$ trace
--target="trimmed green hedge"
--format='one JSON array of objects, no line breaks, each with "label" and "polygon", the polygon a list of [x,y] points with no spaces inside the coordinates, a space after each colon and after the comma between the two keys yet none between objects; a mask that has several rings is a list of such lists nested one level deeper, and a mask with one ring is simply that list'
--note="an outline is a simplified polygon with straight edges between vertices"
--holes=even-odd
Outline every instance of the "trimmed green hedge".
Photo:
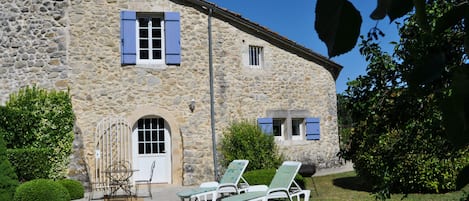
[{"label": "trimmed green hedge", "polygon": [[19,184],[14,169],[8,159],[6,153],[6,149],[4,141],[2,137],[0,135],[0,199],[1,201],[5,200],[12,200],[16,188]]},{"label": "trimmed green hedge", "polygon": [[35,179],[44,178],[48,178],[53,165],[50,159],[52,153],[52,149],[46,148],[42,148],[38,149],[34,148],[27,149],[7,149],[7,155],[11,163],[14,164],[15,171],[20,181],[27,181]]},{"label": "trimmed green hedge", "polygon": [[66,188],[59,184],[59,183],[49,179],[35,179],[37,180],[32,180],[24,183],[20,185],[17,189],[14,197],[14,201],[70,201],[71,199],[69,194]]},{"label": "trimmed green hedge", "polygon": [[[247,181],[250,185],[270,185],[271,182],[276,172],[276,169],[261,169],[259,170],[255,170],[249,171],[243,174],[243,176]],[[304,189],[305,187],[305,183],[304,179],[301,175],[297,174],[295,177],[295,181],[300,187]]]},{"label": "trimmed green hedge", "polygon": [[67,189],[71,199],[73,200],[83,198],[84,196],[84,188],[82,184],[78,181],[70,179],[65,179],[56,181]]},{"label": "trimmed green hedge", "polygon": [[[51,153],[48,158],[52,167],[44,171],[48,174],[45,178],[49,178],[53,179],[64,178],[67,172],[69,160],[69,156],[72,152],[72,144],[74,137],[73,129],[75,118],[69,93],[70,92],[41,89],[34,86],[20,89],[17,93],[10,94],[9,99],[6,103],[6,107],[0,107],[0,127],[6,131],[2,134],[9,149],[49,148]],[[16,167],[16,163],[11,163]]]}]

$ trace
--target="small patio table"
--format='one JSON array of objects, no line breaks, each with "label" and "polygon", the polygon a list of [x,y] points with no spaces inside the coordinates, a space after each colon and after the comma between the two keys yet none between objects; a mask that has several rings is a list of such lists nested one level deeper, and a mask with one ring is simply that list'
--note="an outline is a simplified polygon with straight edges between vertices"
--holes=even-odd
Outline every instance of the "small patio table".
[{"label": "small patio table", "polygon": [[107,176],[109,180],[110,190],[109,197],[115,197],[120,196],[117,194],[120,189],[126,194],[122,194],[127,197],[131,197],[132,195],[130,179],[135,171],[140,171],[136,169],[130,169],[125,166],[126,165],[116,164],[118,165],[114,164],[111,167],[104,171],[104,172]]}]

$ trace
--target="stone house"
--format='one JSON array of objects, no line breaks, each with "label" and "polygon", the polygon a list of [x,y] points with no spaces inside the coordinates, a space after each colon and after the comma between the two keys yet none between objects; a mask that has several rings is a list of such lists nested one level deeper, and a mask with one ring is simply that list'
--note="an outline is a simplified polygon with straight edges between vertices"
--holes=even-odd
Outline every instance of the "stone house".
[{"label": "stone house", "polygon": [[[144,171],[154,159],[158,162],[153,182],[184,185],[189,185],[213,179],[214,166],[212,134],[221,139],[224,130],[231,122],[243,119],[256,120],[264,131],[274,134],[280,150],[288,159],[314,162],[321,168],[334,166],[341,163],[336,155],[339,150],[337,121],[335,81],[342,67],[324,57],[234,13],[203,0],[0,0],[0,102],[4,104],[9,94],[27,85],[36,85],[47,89],[70,90],[76,117],[76,127],[81,157],[93,168],[97,155],[96,136],[99,131],[97,123],[110,116],[123,117],[130,127],[125,145],[131,148],[127,152],[134,167]],[[135,174],[133,180],[147,175]],[[211,95],[213,95],[213,112],[211,105]]]}]

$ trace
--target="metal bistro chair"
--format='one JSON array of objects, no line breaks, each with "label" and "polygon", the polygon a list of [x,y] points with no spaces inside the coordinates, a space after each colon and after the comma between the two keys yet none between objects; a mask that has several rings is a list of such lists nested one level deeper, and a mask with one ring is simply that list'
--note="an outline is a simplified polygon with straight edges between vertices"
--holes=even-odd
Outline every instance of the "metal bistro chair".
[{"label": "metal bistro chair", "polygon": [[153,161],[151,166],[150,175],[149,179],[145,180],[136,180],[135,183],[136,184],[135,187],[136,192],[135,193],[138,198],[138,188],[137,184],[146,184],[148,188],[148,196],[140,196],[143,197],[148,197],[152,198],[151,188],[151,184],[154,170],[156,165],[156,161]]}]

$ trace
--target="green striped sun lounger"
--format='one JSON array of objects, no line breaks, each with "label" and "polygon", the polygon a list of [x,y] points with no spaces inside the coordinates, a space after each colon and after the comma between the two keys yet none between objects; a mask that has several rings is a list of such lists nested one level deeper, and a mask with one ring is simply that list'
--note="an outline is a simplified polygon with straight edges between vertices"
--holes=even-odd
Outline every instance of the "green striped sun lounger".
[{"label": "green striped sun lounger", "polygon": [[[242,176],[249,162],[248,160],[233,160],[229,165],[226,170],[220,181],[221,182],[207,182],[200,184],[199,188],[190,189],[176,193],[182,201],[186,199],[193,200],[215,200],[222,194],[237,194],[245,188],[247,188],[248,184]],[[240,187],[242,183],[244,185],[241,189]],[[240,179],[242,181],[240,184]]]},{"label": "green striped sun lounger", "polygon": [[222,201],[266,201],[270,199],[281,198],[286,198],[290,201],[294,199],[299,201],[302,197],[304,201],[308,201],[310,194],[310,190],[302,190],[299,186],[294,180],[295,177],[299,170],[301,166],[301,162],[291,161],[285,161],[278,169],[276,173],[269,186],[262,185],[252,186],[247,189],[247,192],[222,199]]}]

